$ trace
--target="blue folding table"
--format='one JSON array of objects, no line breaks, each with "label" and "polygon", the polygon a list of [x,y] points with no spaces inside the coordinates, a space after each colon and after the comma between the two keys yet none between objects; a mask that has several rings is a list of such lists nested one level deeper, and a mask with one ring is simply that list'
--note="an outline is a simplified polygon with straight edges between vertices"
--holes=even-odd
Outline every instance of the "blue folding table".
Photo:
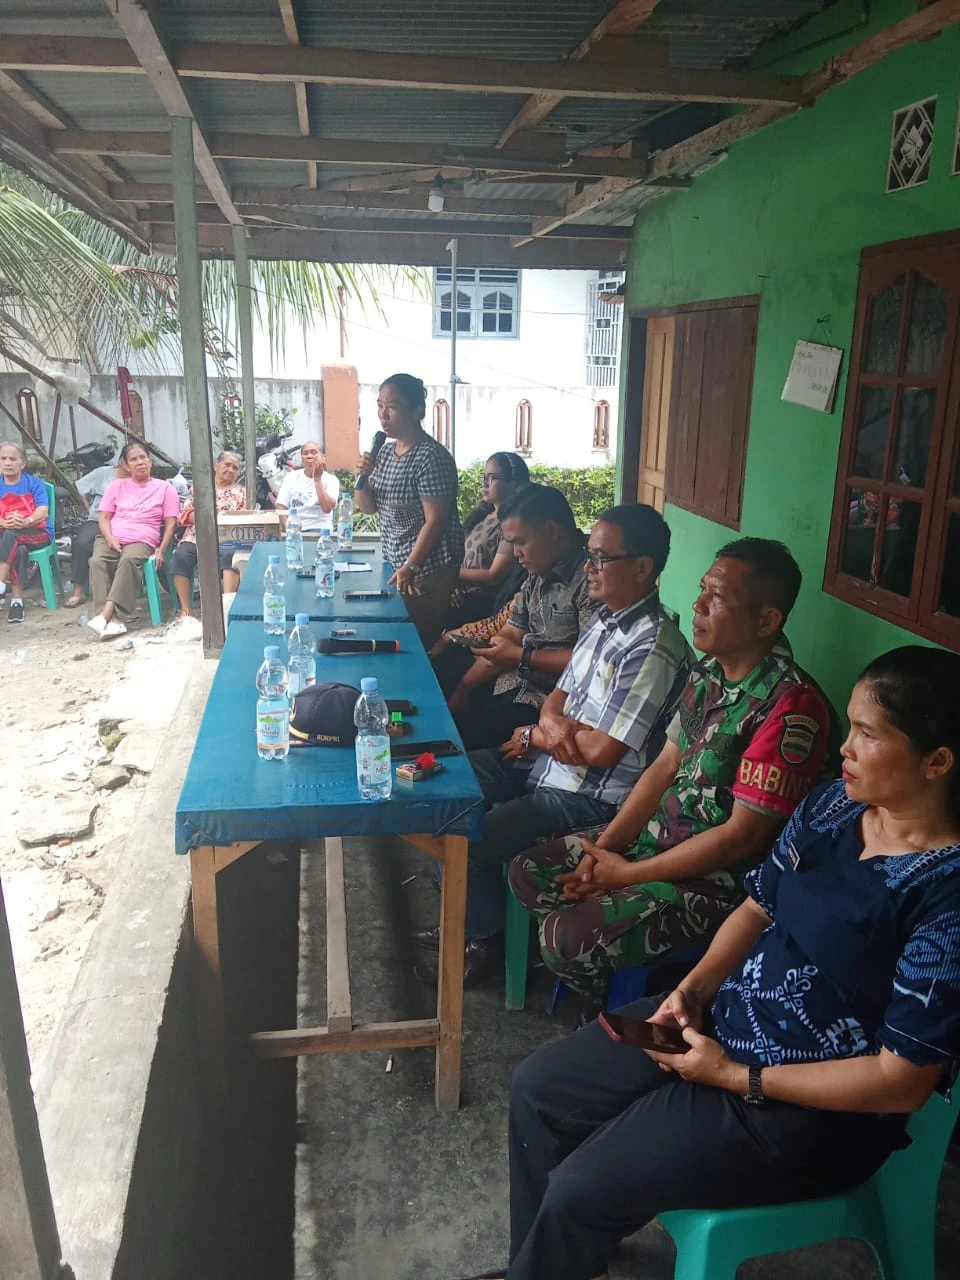
[{"label": "blue folding table", "polygon": [[[300,578],[287,569],[285,590],[287,617],[291,623],[298,612],[307,613],[314,622],[335,624],[339,623],[409,621],[406,605],[394,586],[387,585],[394,569],[382,558],[378,548],[372,551],[335,552],[335,561],[371,564],[370,572],[343,572],[336,581],[333,598],[317,598],[313,574]],[[238,621],[263,621],[263,580],[269,554],[284,554],[283,543],[259,543],[254,546],[228,617],[230,625]],[[347,600],[344,592],[388,590],[390,597],[372,600]],[[304,546],[304,565],[312,571],[315,560],[315,543],[306,542]]]},{"label": "blue folding table", "polygon": [[[225,1036],[217,915],[217,873],[265,839],[298,839],[308,855],[319,851],[316,842],[325,837],[327,900],[327,1023],[324,1027],[257,1033],[250,1038],[257,1053],[266,1057],[432,1045],[436,1046],[436,1103],[439,1110],[455,1110],[459,1103],[464,928],[468,839],[482,834],[484,806],[481,792],[465,754],[443,758],[439,775],[413,785],[396,784],[388,801],[363,801],[358,794],[354,748],[297,747],[282,762],[259,759],[255,739],[256,674],[266,640],[261,622],[237,621],[230,626],[176,811],[176,851],[191,857],[197,1008],[202,1062],[210,1096],[216,1101],[226,1093]],[[436,1019],[355,1025],[351,1011],[343,877],[342,836],[400,834],[441,863],[440,970]],[[360,638],[400,640],[400,653],[379,655],[317,655],[317,682],[341,682],[358,687],[363,675],[376,675],[385,698],[406,698],[415,705],[414,740],[460,739],[414,627],[408,622],[356,623]]]}]

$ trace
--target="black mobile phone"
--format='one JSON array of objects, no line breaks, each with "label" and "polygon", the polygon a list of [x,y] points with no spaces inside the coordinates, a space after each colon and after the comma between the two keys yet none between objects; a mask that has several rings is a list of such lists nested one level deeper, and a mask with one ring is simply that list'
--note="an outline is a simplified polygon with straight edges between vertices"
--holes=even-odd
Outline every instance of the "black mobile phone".
[{"label": "black mobile phone", "polygon": [[417,708],[412,702],[406,699],[385,699],[388,711],[393,712],[400,712],[404,715],[413,715],[417,714]]},{"label": "black mobile phone", "polygon": [[691,1046],[685,1041],[679,1027],[662,1026],[645,1020],[627,1017],[614,1013],[601,1013],[599,1021],[611,1039],[628,1045],[666,1054],[685,1054]]},{"label": "black mobile phone", "polygon": [[414,759],[425,753],[431,753],[436,756],[448,756],[462,754],[461,748],[450,740],[424,741],[395,741],[391,743],[391,753],[393,758],[400,760]]},{"label": "black mobile phone", "polygon": [[344,591],[343,596],[344,600],[374,600],[390,598],[392,593],[384,589],[379,590],[350,590]]},{"label": "black mobile phone", "polygon": [[490,640],[468,637],[455,633],[450,634],[451,642],[459,647],[473,649],[484,649],[492,647]]}]

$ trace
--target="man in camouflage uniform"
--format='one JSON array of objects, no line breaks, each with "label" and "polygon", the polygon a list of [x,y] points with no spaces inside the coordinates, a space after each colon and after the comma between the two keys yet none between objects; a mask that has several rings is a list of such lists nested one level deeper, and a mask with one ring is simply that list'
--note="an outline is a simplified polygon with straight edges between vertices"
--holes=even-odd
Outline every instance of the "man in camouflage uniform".
[{"label": "man in camouflage uniform", "polygon": [[519,855],[510,866],[510,884],[518,900],[538,917],[542,953],[549,968],[590,1002],[601,1003],[612,970],[647,964],[710,937],[743,898],[742,877],[767,851],[800,799],[835,767],[839,737],[834,711],[816,684],[795,662],[782,629],[800,587],[800,570],[785,546],[763,539],[743,539],[724,546],[703,579],[694,605],[693,642],[706,656],[688,679],[662,752],[641,777],[618,814],[604,828],[555,840]]}]

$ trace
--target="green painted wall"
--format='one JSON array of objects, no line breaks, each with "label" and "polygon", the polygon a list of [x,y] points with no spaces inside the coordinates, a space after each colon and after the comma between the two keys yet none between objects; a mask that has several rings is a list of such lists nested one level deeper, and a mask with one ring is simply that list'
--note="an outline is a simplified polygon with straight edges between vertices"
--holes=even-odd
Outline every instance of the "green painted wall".
[{"label": "green painted wall", "polygon": [[[750,294],[761,294],[760,314],[741,534],[779,538],[789,545],[802,569],[805,585],[787,630],[798,656],[843,710],[856,672],[875,654],[917,638],[821,592],[846,385],[841,384],[832,416],[781,402],[780,395],[796,341],[811,338],[850,350],[860,254],[863,246],[960,227],[960,177],[949,174],[960,92],[960,26],[927,43],[909,47],[820,100],[816,106],[735,145],[724,162],[696,180],[693,189],[665,197],[639,212],[635,226],[628,271],[628,308],[646,308]],[[932,95],[939,97],[930,180],[919,188],[888,195],[884,193],[892,110]],[[663,595],[689,626],[691,601],[700,575],[731,531],[668,504],[666,515],[673,532],[671,557],[663,578]],[[904,17],[914,7],[899,0],[873,4],[870,26],[843,40],[844,47]],[[777,64],[783,71],[802,71],[836,51],[828,45]],[[828,329],[814,333],[817,317],[830,316]]]}]

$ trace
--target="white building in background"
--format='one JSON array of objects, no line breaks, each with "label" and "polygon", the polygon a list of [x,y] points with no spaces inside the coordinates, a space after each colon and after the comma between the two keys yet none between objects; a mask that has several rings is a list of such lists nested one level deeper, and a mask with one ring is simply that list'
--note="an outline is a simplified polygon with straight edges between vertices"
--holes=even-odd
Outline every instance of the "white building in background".
[{"label": "white building in background", "polygon": [[[462,267],[458,268],[456,454],[461,465],[488,456],[491,451],[521,449],[534,460],[569,468],[603,464],[615,455],[622,306],[602,302],[601,293],[616,291],[623,273]],[[365,445],[377,428],[376,399],[379,381],[395,372],[409,372],[425,380],[429,396],[427,426],[443,443],[449,444],[452,305],[451,268],[434,268],[420,292],[405,280],[380,290],[381,314],[370,304],[364,313],[356,302],[347,305],[345,359],[357,368],[360,387],[361,440]],[[307,336],[306,349],[298,336],[289,340],[281,361],[273,360],[266,334],[255,336],[256,375],[299,383],[319,377],[319,366],[339,358],[338,318],[332,316]],[[305,438],[312,428],[298,411],[295,438]]]},{"label": "white building in background", "polygon": [[[606,464],[615,457],[622,306],[604,302],[601,295],[615,292],[623,276],[616,272],[458,268],[455,457],[465,466],[498,450],[521,450],[532,462],[575,468]],[[450,337],[453,311],[450,267],[423,273],[423,288],[417,289],[406,276],[380,286],[380,307],[349,302],[345,322],[345,361],[358,369],[361,447],[366,447],[379,426],[375,404],[380,381],[394,372],[409,372],[423,379],[428,389],[427,429],[449,447],[451,440]],[[257,402],[275,409],[295,409],[293,442],[325,437],[322,368],[340,360],[339,317],[331,315],[302,337],[298,325],[291,323],[282,355],[273,354],[268,334],[261,329],[254,334],[255,395]],[[180,462],[190,457],[181,371],[172,364],[166,370],[132,368],[147,438]],[[121,416],[116,376],[93,376],[90,401],[116,418]],[[0,367],[0,400],[15,410],[19,388],[32,386],[32,378]],[[75,426],[79,443],[106,438],[110,430],[94,417],[78,409]],[[208,368],[211,421],[217,424],[226,387]],[[59,454],[71,447],[65,424],[56,443]],[[49,443],[51,423],[41,422],[43,440]]]}]

